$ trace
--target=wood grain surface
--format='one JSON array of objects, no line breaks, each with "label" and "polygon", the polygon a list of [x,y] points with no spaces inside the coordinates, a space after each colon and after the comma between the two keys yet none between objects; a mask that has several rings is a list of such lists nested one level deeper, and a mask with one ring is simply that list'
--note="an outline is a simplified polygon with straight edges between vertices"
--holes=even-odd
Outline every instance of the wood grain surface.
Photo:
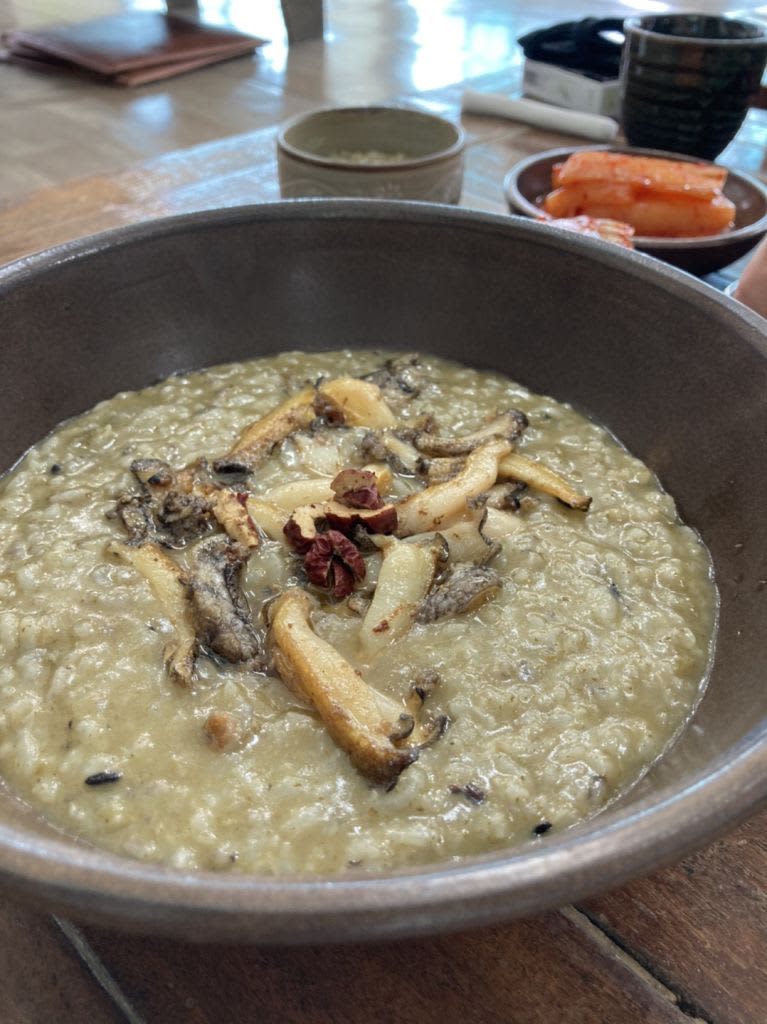
[{"label": "wood grain surface", "polygon": [[728,836],[677,865],[584,905],[585,914],[641,963],[648,965],[654,975],[678,994],[684,1007],[707,1020],[732,1024],[763,1024],[767,1016],[767,813],[762,813]]},{"label": "wood grain surface", "polygon": [[486,1024],[587,1024],[621,1024],[632,1021],[654,1024],[690,1024],[689,1018],[677,1007],[671,994],[647,975],[577,911],[569,910],[499,928],[395,944],[307,949],[268,949],[185,946],[161,940],[119,939],[90,928],[85,935],[142,1019],[153,1021],[185,1020],[197,1024],[221,1024],[255,1018],[262,1024],[389,1024],[413,1020],[433,1024],[449,1021],[474,1021]]},{"label": "wood grain surface", "polygon": [[0,1020],[5,1024],[42,1024],[46,1022],[66,1024],[91,1021],[106,1024],[116,1024],[124,1020],[124,1015],[96,982],[90,970],[61,931],[50,917],[25,910],[10,904],[0,906]]}]

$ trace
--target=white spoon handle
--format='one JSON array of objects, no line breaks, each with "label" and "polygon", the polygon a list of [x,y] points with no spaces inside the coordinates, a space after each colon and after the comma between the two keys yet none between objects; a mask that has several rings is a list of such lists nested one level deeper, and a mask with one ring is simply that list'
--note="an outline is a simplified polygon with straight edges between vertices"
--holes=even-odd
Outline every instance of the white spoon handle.
[{"label": "white spoon handle", "polygon": [[596,141],[608,142],[614,140],[618,132],[618,123],[609,117],[565,109],[529,99],[514,99],[498,94],[488,94],[468,89],[463,93],[462,108],[463,112],[503,117],[547,130],[584,137]]}]

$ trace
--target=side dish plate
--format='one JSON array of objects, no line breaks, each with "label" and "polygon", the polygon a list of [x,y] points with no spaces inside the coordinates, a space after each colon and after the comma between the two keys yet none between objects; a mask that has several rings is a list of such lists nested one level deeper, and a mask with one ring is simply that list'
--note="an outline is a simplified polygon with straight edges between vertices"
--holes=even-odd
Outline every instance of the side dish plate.
[{"label": "side dish plate", "polygon": [[[703,275],[726,267],[750,251],[767,232],[767,187],[756,179],[728,168],[728,176],[723,192],[736,206],[735,226],[731,231],[716,236],[692,238],[663,238],[635,236],[633,241],[636,249],[694,274]],[[554,165],[564,161],[574,152],[602,150],[633,155],[641,155],[692,162],[698,162],[695,158],[657,150],[614,146],[592,145],[574,148],[563,148],[539,153],[516,164],[504,178],[504,192],[511,212],[534,218],[542,216],[542,199],[551,189],[551,173]]]}]

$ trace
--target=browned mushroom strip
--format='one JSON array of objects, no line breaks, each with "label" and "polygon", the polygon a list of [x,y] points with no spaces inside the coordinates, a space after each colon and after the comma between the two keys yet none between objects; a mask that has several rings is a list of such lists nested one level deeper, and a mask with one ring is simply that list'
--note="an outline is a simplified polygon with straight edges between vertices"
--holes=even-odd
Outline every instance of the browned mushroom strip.
[{"label": "browned mushroom strip", "polygon": [[482,527],[482,534],[490,542],[502,543],[506,537],[524,533],[526,529],[524,518],[515,513],[487,507]]},{"label": "browned mushroom strip", "polygon": [[156,515],[159,528],[158,538],[169,547],[181,547],[208,532],[212,524],[214,505],[207,495],[200,493],[185,493],[171,489],[157,506]]},{"label": "browned mushroom strip", "polygon": [[248,549],[224,537],[218,536],[199,544],[194,552],[193,569],[189,579],[189,591],[192,609],[192,618],[198,638],[205,647],[231,662],[247,662],[256,659],[259,652],[258,639],[250,617],[250,612],[240,586],[241,571],[250,554]]},{"label": "browned mushroom strip", "polygon": [[476,499],[477,507],[483,507],[487,509],[512,510],[517,511],[520,507],[520,500],[527,488],[525,483],[518,481],[508,481],[496,485]]},{"label": "browned mushroom strip", "polygon": [[310,386],[290,397],[265,416],[250,425],[242,434],[227,455],[214,462],[214,469],[220,473],[241,473],[250,471],[268,456],[277,444],[294,432],[308,427],[315,418],[314,401],[316,392]]},{"label": "browned mushroom strip", "polygon": [[379,387],[371,382],[355,378],[337,378],[332,380],[322,381],[318,386],[319,397],[337,410],[344,422],[350,426],[378,428],[392,427],[396,425],[396,417],[385,401]]},{"label": "browned mushroom strip", "polygon": [[419,474],[420,455],[409,440],[405,431],[403,435],[386,431],[382,437],[382,443],[386,453],[385,458],[394,471],[406,475],[415,475]]},{"label": "browned mushroom strip", "polygon": [[185,493],[207,494],[210,488],[217,486],[212,477],[207,459],[203,458],[198,458],[173,474],[173,489]]},{"label": "browned mushroom strip", "polygon": [[486,537],[484,529],[487,518],[487,510],[481,509],[472,513],[468,518],[460,520],[440,531],[449,547],[449,559],[452,564],[469,563],[484,565],[501,551],[501,544]]},{"label": "browned mushroom strip", "polygon": [[114,508],[107,513],[108,517],[120,519],[129,538],[129,543],[133,546],[141,545],[156,538],[157,532],[157,525],[155,519],[155,502],[150,494],[122,494],[118,499]]},{"label": "browned mushroom strip", "polygon": [[490,439],[499,437],[512,442],[522,434],[528,424],[527,418],[521,411],[512,409],[498,416],[473,433],[457,437],[442,437],[426,432],[418,432],[413,439],[414,446],[420,451],[432,456],[454,456],[467,454]]},{"label": "browned mushroom strip", "polygon": [[448,552],[444,539],[438,533],[423,543],[391,540],[384,550],[373,599],[360,627],[360,641],[367,657],[372,657],[381,652],[388,644],[402,636],[411,628],[417,609],[428,593],[438,567],[446,563]]},{"label": "browned mushroom strip", "polygon": [[381,707],[387,702],[371,688],[336,649],[315,634],[310,619],[313,603],[309,595],[299,589],[290,589],[268,607],[270,626],[268,641],[275,667],[283,680],[292,690],[315,708],[335,743],[348,754],[355,767],[370,781],[387,786],[393,784],[401,772],[419,757],[418,747],[396,746],[391,736],[397,734],[400,710],[393,714],[382,714]]},{"label": "browned mushroom strip", "polygon": [[247,496],[217,485],[211,480],[206,460],[199,459],[176,473],[168,464],[156,459],[135,460],[130,469],[154,502],[153,510],[159,531],[157,539],[168,546],[182,546],[183,541],[199,536],[207,530],[212,516],[232,539],[250,548],[257,548],[260,542],[259,531],[247,509],[245,501]]},{"label": "browned mushroom strip", "polygon": [[199,463],[176,475],[167,463],[152,458],[134,461],[130,468],[143,489],[139,495],[121,495],[113,511],[123,522],[132,544],[141,544],[147,541],[157,542],[166,547],[178,548],[207,532],[212,525],[213,505],[208,496],[213,487],[202,485],[198,479]]},{"label": "browned mushroom strip", "polygon": [[588,510],[592,501],[591,497],[580,492],[567,480],[540,462],[515,453],[509,453],[500,461],[498,476],[503,479],[512,479],[523,482],[533,488],[551,495],[570,507],[584,511]]},{"label": "browned mushroom strip", "polygon": [[285,510],[277,505],[248,494],[246,501],[246,509],[250,517],[259,529],[271,540],[288,544],[287,539],[283,531],[287,517]]},{"label": "browned mushroom strip", "polygon": [[137,547],[114,541],[108,545],[108,550],[132,566],[147,580],[154,595],[174,628],[174,636],[167,643],[163,654],[166,670],[174,682],[186,687],[191,685],[198,646],[194,624],[188,597],[187,578],[178,565],[155,543],[146,543]]},{"label": "browned mushroom strip", "polygon": [[467,456],[465,466],[457,476],[447,482],[430,486],[409,496],[396,506],[398,521],[396,533],[401,537],[438,530],[466,512],[468,501],[493,486],[497,478],[499,461],[510,453],[510,445],[507,441],[499,439],[490,441],[475,449]]},{"label": "browned mushroom strip", "polygon": [[231,539],[248,548],[255,549],[260,545],[260,536],[258,527],[247,507],[248,495],[222,488],[214,491],[210,496],[213,506],[213,513],[218,523]]},{"label": "browned mushroom strip", "polygon": [[501,579],[495,571],[489,568],[475,565],[457,565],[443,582],[434,588],[419,608],[416,618],[419,623],[430,623],[447,616],[473,611],[497,594],[502,584]]}]

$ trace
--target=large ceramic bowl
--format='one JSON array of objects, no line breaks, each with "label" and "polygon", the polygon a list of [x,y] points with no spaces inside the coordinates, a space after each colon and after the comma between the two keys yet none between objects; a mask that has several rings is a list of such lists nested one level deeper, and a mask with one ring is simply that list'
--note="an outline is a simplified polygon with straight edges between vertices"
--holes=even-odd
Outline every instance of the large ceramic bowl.
[{"label": "large ceramic bowl", "polygon": [[439,864],[372,877],[272,878],[195,873],[129,860],[97,850],[57,832],[7,793],[0,794],[0,883],[10,893],[45,908],[93,921],[202,939],[296,942],[404,935],[472,925],[530,913],[604,889],[680,856],[746,817],[767,795],[767,709],[765,620],[767,616],[767,475],[763,458],[767,427],[767,347],[765,322],[708,287],[651,259],[527,221],[430,206],[345,201],[264,206],[198,214],[131,228],[59,248],[0,271],[0,335],[3,339],[1,466],[6,467],[55,424],[121,389],[143,386],[173,371],[297,347],[324,349],[347,345],[415,347],[502,371],[593,413],[655,470],[712,551],[721,593],[721,626],[710,685],[690,729],[637,789],[598,817],[550,839],[450,866]]},{"label": "large ceramic bowl", "polygon": [[[726,267],[750,251],[767,232],[767,187],[754,177],[729,169],[723,194],[735,204],[735,223],[733,229],[720,235],[691,238],[672,238],[635,236],[634,245],[636,249],[695,274],[703,275]],[[541,216],[541,200],[551,189],[551,175],[554,165],[564,161],[574,152],[599,150],[695,162],[695,158],[658,150],[611,146],[591,146],[550,150],[530,157],[515,165],[506,175],[504,187],[507,202],[512,212],[534,217]]]}]

